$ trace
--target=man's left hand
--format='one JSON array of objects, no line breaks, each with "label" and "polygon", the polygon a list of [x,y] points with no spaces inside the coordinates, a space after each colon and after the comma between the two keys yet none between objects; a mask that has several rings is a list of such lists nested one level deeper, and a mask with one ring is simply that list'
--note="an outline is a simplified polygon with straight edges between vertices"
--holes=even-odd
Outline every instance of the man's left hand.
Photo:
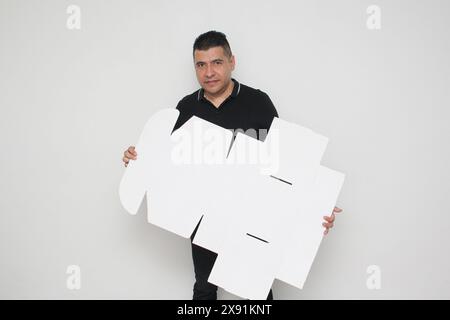
[{"label": "man's left hand", "polygon": [[334,207],[332,214],[329,216],[325,216],[323,217],[325,221],[325,222],[321,224],[323,225],[325,229],[324,231],[324,235],[327,235],[330,229],[334,226],[335,214],[338,213],[342,212],[342,209],[338,208],[339,207]]}]

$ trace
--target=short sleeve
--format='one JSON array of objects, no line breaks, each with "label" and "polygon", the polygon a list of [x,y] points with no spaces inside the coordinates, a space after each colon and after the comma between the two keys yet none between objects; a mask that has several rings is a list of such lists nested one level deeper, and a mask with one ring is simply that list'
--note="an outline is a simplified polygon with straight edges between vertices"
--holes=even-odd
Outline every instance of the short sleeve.
[{"label": "short sleeve", "polygon": [[272,101],[268,95],[264,92],[261,93],[263,93],[263,97],[265,109],[269,118],[270,116],[271,118],[275,117],[279,117],[278,114],[278,113]]},{"label": "short sleeve", "polygon": [[178,118],[172,131],[172,132],[176,130],[181,127],[184,123],[192,117],[192,112],[189,111],[189,108],[187,108],[187,97],[184,97],[183,99],[179,101],[176,107],[176,109],[180,111]]}]

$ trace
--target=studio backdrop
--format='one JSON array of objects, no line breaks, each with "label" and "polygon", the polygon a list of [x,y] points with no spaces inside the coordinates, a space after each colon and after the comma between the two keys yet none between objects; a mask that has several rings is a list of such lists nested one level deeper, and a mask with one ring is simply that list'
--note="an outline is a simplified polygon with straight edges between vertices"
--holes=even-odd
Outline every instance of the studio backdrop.
[{"label": "studio backdrop", "polygon": [[[147,119],[161,108],[175,108],[179,100],[198,89],[192,57],[192,45],[198,34],[217,29],[226,34],[237,62],[233,77],[242,83],[262,90],[270,96],[281,118],[310,128],[330,139],[321,164],[345,173],[346,179],[337,204],[343,211],[336,219],[335,226],[323,241],[302,291],[277,280],[273,286],[275,299],[450,299],[450,215],[448,201],[450,189],[449,111],[450,101],[450,3],[446,1],[370,0],[312,1],[184,1],[0,0],[0,244],[0,299],[191,299],[194,274],[189,241],[147,223],[145,204],[136,216],[129,215],[121,206],[118,193],[119,183],[125,169],[121,160],[125,149],[136,143]],[[237,298],[220,289],[219,299]]]}]

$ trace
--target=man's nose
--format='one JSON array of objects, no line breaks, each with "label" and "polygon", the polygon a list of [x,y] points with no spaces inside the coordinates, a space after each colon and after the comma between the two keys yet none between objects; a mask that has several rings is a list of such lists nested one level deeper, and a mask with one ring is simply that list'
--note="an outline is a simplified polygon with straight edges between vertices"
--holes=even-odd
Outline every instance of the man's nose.
[{"label": "man's nose", "polygon": [[206,77],[211,78],[214,74],[214,70],[212,66],[211,65],[207,65],[206,73]]}]

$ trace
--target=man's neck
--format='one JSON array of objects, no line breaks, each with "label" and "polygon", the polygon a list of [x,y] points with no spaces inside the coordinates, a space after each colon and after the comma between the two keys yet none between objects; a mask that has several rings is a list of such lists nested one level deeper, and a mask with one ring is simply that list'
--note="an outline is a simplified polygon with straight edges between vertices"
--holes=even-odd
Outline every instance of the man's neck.
[{"label": "man's neck", "polygon": [[217,108],[221,105],[223,101],[227,99],[231,94],[233,92],[234,86],[234,81],[230,80],[228,85],[223,92],[219,92],[215,95],[210,95],[205,92],[204,97],[208,100]]}]

